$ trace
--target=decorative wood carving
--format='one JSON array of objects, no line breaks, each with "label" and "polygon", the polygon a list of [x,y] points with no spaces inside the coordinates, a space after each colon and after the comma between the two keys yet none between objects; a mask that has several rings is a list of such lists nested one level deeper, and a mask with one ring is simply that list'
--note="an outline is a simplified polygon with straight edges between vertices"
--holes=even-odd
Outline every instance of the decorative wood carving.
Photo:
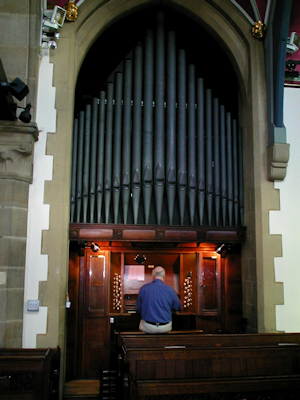
[{"label": "decorative wood carving", "polygon": [[33,164],[34,142],[38,140],[38,131],[35,123],[25,124],[20,122],[0,121],[0,178],[9,179],[15,179],[32,183],[33,173]]}]

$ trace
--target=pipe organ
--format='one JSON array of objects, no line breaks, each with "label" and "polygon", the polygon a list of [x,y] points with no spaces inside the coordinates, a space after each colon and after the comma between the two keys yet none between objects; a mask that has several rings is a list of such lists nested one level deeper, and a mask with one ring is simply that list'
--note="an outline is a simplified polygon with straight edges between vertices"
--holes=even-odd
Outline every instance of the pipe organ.
[{"label": "pipe organ", "polygon": [[98,98],[92,99],[74,120],[73,139],[73,158],[71,186],[71,223],[170,225],[231,226],[244,226],[243,213],[244,209],[243,184],[242,134],[237,122],[219,101],[202,77],[196,76],[196,65],[187,63],[186,49],[177,48],[176,34],[173,30],[165,33],[163,13],[158,13],[155,28],[146,30],[143,44],[139,42],[115,71],[106,85],[106,91],[101,91]]}]

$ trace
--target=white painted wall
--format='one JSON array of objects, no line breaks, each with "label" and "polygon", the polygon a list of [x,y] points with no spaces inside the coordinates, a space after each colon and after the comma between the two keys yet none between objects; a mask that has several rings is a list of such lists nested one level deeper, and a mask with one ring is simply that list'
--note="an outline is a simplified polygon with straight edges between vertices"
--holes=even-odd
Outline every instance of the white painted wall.
[{"label": "white painted wall", "polygon": [[276,305],[276,329],[280,331],[291,332],[300,332],[300,263],[299,259],[300,239],[300,114],[299,110],[300,104],[300,89],[296,88],[285,88],[284,95],[284,122],[287,132],[287,141],[290,145],[290,157],[287,169],[287,175],[283,182],[275,182],[275,188],[280,189],[280,211],[270,211],[270,234],[282,234],[282,257],[275,259],[275,280],[279,282],[283,282],[284,298],[284,305]]},{"label": "white painted wall", "polygon": [[26,257],[25,272],[24,306],[23,315],[23,348],[36,348],[36,340],[37,334],[45,334],[47,330],[47,307],[40,307],[38,312],[27,311],[27,300],[39,300],[39,281],[47,281],[48,269],[48,255],[41,254],[42,240],[42,231],[49,229],[49,217],[50,205],[44,204],[44,185],[46,180],[52,180],[53,162],[53,157],[45,154],[46,148],[47,133],[56,131],[55,89],[52,85],[53,75],[53,65],[49,63],[49,55],[46,51],[42,58],[40,65],[37,104],[37,116],[36,120],[39,131],[39,140],[35,143],[34,154],[34,161],[33,182],[30,186],[29,193],[27,231]]}]

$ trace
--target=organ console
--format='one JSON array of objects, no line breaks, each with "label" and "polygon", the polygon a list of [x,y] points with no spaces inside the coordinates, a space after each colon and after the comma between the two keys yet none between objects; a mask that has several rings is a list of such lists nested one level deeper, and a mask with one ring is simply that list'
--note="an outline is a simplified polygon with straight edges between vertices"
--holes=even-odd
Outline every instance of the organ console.
[{"label": "organ console", "polygon": [[[79,370],[79,377],[94,377],[98,375],[94,367],[101,361],[103,368],[109,368],[110,346],[115,331],[138,331],[140,317],[135,308],[136,300],[140,289],[143,285],[152,282],[152,271],[155,266],[163,266],[166,272],[165,283],[174,288],[182,303],[182,310],[173,314],[173,330],[185,330],[194,329],[201,330],[205,333],[214,333],[218,328],[234,333],[237,321],[242,317],[242,294],[240,244],[232,245],[231,250],[222,256],[215,251],[219,243],[199,243],[157,244],[117,242],[97,242],[101,250],[94,252],[90,246],[90,242],[83,248],[79,248],[77,244],[71,245],[69,271],[69,284],[68,289],[72,306],[68,311],[68,332],[70,332],[68,352],[77,351],[77,371],[67,373],[74,377]],[[143,254],[144,258],[139,258],[136,254]],[[136,263],[141,259],[142,264]]]},{"label": "organ console", "polygon": [[126,315],[135,313],[135,303],[140,289],[144,284],[152,282],[152,271],[154,267],[159,265],[164,267],[166,272],[164,283],[174,288],[182,303],[182,309],[178,315],[220,315],[221,271],[221,256],[213,250],[205,251],[196,251],[183,253],[165,250],[164,252],[146,253],[146,261],[142,264],[136,264],[134,260],[137,255],[131,251],[111,253],[110,303],[109,310],[112,315]]}]

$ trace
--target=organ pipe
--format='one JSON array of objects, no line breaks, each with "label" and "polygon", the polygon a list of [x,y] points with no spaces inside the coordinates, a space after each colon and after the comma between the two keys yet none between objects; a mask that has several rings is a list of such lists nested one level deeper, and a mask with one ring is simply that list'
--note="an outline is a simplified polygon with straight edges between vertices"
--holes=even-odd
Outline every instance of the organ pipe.
[{"label": "organ pipe", "polygon": [[166,189],[168,210],[169,224],[172,225],[176,190],[176,45],[175,32],[171,31],[168,34],[167,59],[167,74],[166,97]]},{"label": "organ pipe", "polygon": [[219,134],[219,104],[218,99],[214,98],[213,103],[213,128],[214,160],[214,188],[215,206],[215,210],[216,226],[220,226],[220,196],[221,198],[220,191],[221,193],[220,184],[220,157]]},{"label": "organ pipe", "polygon": [[112,161],[112,140],[113,118],[113,94],[114,86],[112,82],[107,82],[107,97],[106,120],[106,124],[105,147],[105,157],[104,180],[104,192],[105,214],[105,222],[108,223],[109,221],[110,212],[111,190]]},{"label": "organ pipe", "polygon": [[141,106],[142,100],[142,45],[136,45],[134,53],[134,71],[133,94],[133,127],[132,150],[132,185],[133,207],[134,224],[138,224],[138,218],[139,208],[141,189],[141,154],[142,132],[142,110]]},{"label": "organ pipe", "polygon": [[113,203],[114,223],[118,222],[119,205],[120,201],[121,179],[120,180],[121,172],[121,133],[122,111],[122,97],[123,77],[122,73],[118,72],[115,75],[115,99],[114,122],[114,127],[113,150],[113,176],[112,180],[113,184]]},{"label": "organ pipe", "polygon": [[238,224],[239,214],[239,201],[238,180],[238,151],[237,146],[238,148],[237,139],[237,122],[234,118],[233,121],[233,130],[232,128],[233,134],[233,192],[234,214],[235,226],[239,225]]},{"label": "organ pipe", "polygon": [[163,206],[163,202],[165,181],[165,116],[164,104],[165,98],[165,44],[164,21],[164,15],[161,11],[157,16],[156,37],[155,48],[156,52],[155,63],[155,104],[154,127],[154,187],[157,225],[160,225]]},{"label": "organ pipe", "polygon": [[132,87],[132,60],[128,59],[125,59],[124,64],[124,94],[123,99],[123,135],[122,158],[122,192],[123,214],[124,224],[127,224],[128,212],[130,196],[131,182],[131,109]]},{"label": "organ pipe", "polygon": [[84,144],[84,148],[83,181],[82,199],[83,203],[83,222],[86,223],[87,221],[88,202],[89,198],[89,180],[90,158],[90,146],[91,124],[91,105],[87,103],[85,114],[85,125]]},{"label": "organ pipe", "polygon": [[73,145],[72,150],[73,148],[72,159],[72,163],[71,184],[71,192],[70,211],[70,220],[72,224],[74,221],[76,202],[76,180],[77,160],[78,138],[78,118],[74,118],[73,135]]},{"label": "organ pipe", "polygon": [[242,152],[242,133],[230,112],[225,113],[225,106],[220,105],[217,97],[212,98],[211,88],[204,89],[204,80],[196,75],[195,65],[186,63],[185,49],[176,50],[176,34],[170,30],[165,41],[163,13],[158,13],[155,37],[152,30],[146,30],[144,45],[137,44],[111,76],[115,83],[107,82],[107,92],[101,91],[98,98],[94,98],[74,121],[70,216],[71,222],[110,223],[148,223],[154,217],[158,225],[168,220],[170,226],[178,215],[179,224],[191,224],[225,226],[244,225],[243,169]]},{"label": "organ pipe", "polygon": [[197,143],[198,165],[197,169],[198,177],[198,197],[199,217],[201,227],[204,223],[204,217],[205,195],[205,139],[204,116],[204,83],[202,77],[197,80],[197,135]]},{"label": "organ pipe", "polygon": [[92,125],[91,146],[91,150],[90,171],[89,194],[90,223],[94,223],[95,207],[96,185],[96,165],[97,145],[97,141],[98,107],[98,98],[93,98],[92,107]]},{"label": "organ pipe", "polygon": [[82,195],[82,181],[83,165],[83,161],[84,139],[84,122],[85,114],[82,110],[79,114],[79,129],[78,150],[78,154],[77,175],[77,181],[76,202],[76,217],[77,223],[81,222],[81,218],[80,220],[81,215]]},{"label": "organ pipe", "polygon": [[96,201],[97,207],[97,217],[96,219],[97,223],[101,223],[101,215],[103,199],[103,187],[104,165],[104,154],[105,132],[105,91],[100,91],[99,102],[99,110],[98,129],[97,152],[97,197]]},{"label": "organ pipe", "polygon": [[232,226],[233,222],[233,178],[232,157],[232,151],[231,124],[231,115],[228,111],[228,113],[226,113],[226,132],[227,138],[226,136],[227,148],[227,177],[228,199],[228,214],[229,226]]},{"label": "organ pipe", "polygon": [[143,121],[143,159],[142,163],[143,181],[143,194],[145,214],[145,223],[148,224],[149,220],[152,193],[153,181],[153,99],[154,75],[153,32],[147,29],[145,37],[145,51],[144,74],[144,98]]},{"label": "organ pipe", "polygon": [[238,142],[238,155],[239,175],[239,191],[240,211],[240,222],[241,226],[244,226],[244,201],[243,180],[243,160],[242,156],[243,152],[242,132],[243,134],[242,128],[239,129]]},{"label": "organ pipe", "polygon": [[221,198],[222,216],[222,220],[223,226],[226,226],[227,208],[227,172],[226,149],[226,145],[225,122],[225,108],[224,106],[220,106],[220,143],[221,165]]},{"label": "organ pipe", "polygon": [[208,220],[208,225],[211,225],[212,221],[213,194],[213,174],[212,143],[212,113],[211,94],[211,90],[206,88],[206,114],[205,112],[206,120],[205,126],[206,128],[206,192]]},{"label": "organ pipe", "polygon": [[178,59],[178,86],[177,109],[178,116],[177,137],[177,178],[180,222],[183,226],[184,216],[186,195],[187,183],[186,179],[187,173],[186,167],[187,163],[186,156],[186,59],[184,50],[179,50]]},{"label": "organ pipe", "polygon": [[195,65],[189,65],[188,68],[188,133],[188,194],[189,204],[190,222],[192,226],[194,224],[194,220],[196,201],[196,187],[197,183],[196,174],[196,119],[195,106],[196,102],[195,79]]}]

